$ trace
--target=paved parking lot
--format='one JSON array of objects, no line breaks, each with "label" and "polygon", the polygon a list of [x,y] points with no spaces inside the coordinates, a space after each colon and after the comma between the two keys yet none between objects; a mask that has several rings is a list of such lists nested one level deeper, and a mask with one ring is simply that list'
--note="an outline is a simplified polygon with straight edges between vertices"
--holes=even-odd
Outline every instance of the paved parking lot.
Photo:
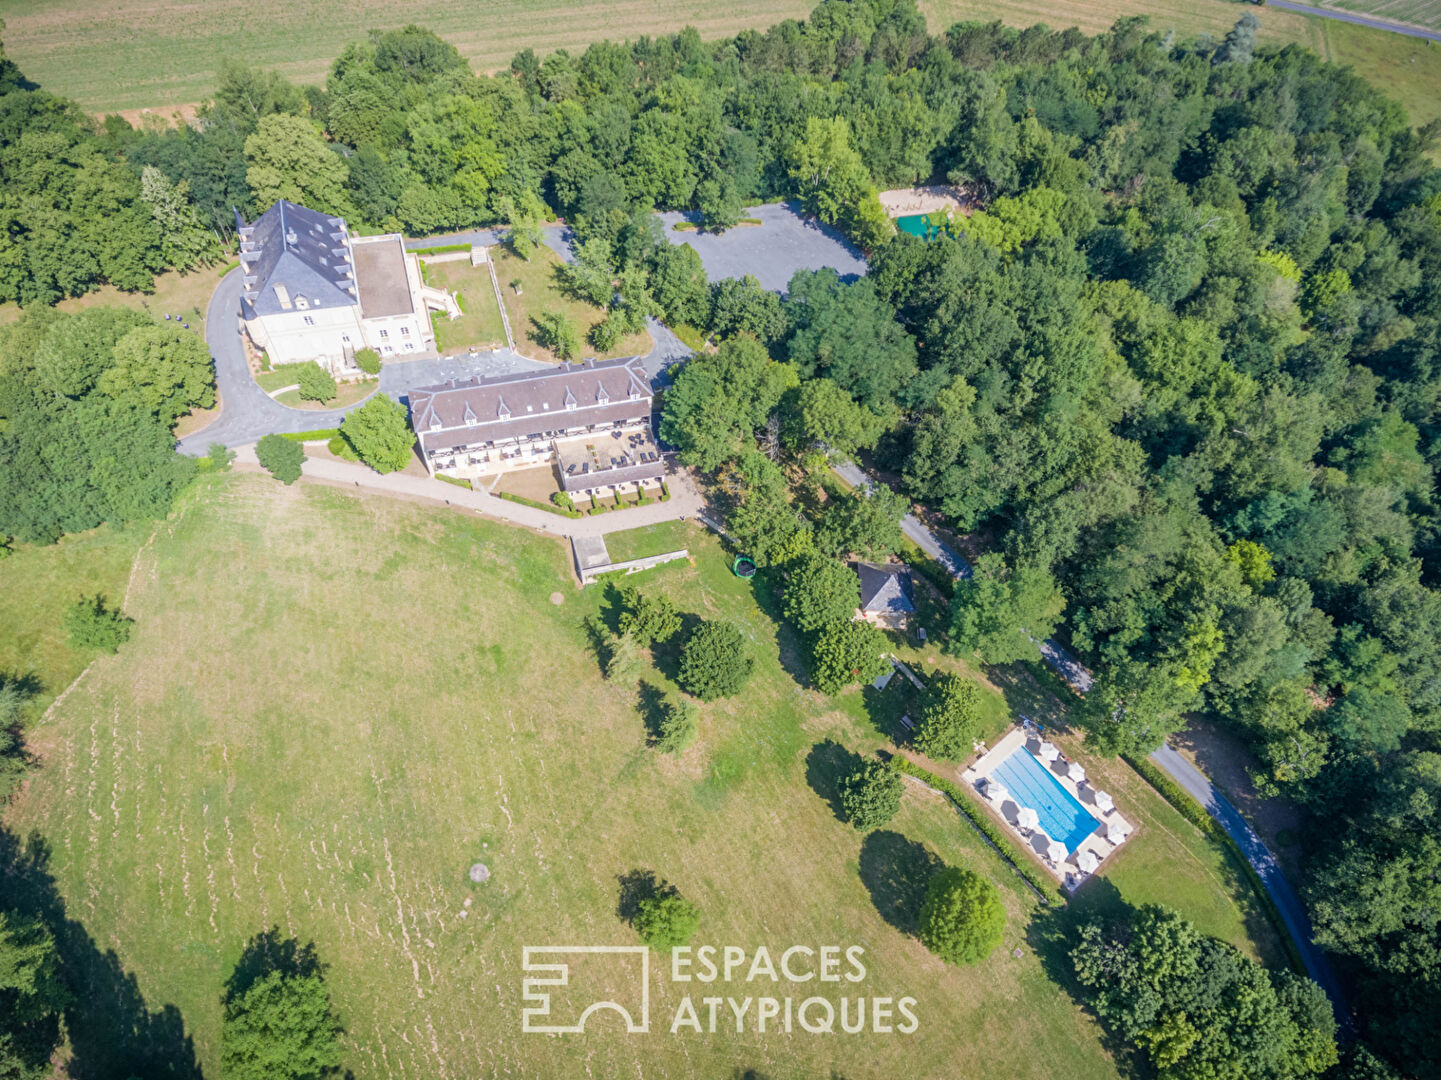
[{"label": "paved parking lot", "polygon": [[767,204],[745,211],[745,216],[761,219],[761,226],[739,226],[719,235],[696,231],[675,231],[673,225],[683,220],[698,220],[698,215],[674,212],[658,215],[665,225],[667,239],[674,245],[690,244],[700,256],[710,281],[753,274],[765,288],[783,293],[796,270],[828,267],[837,270],[843,280],[854,280],[867,272],[863,255],[836,230],[800,213],[796,203]]}]

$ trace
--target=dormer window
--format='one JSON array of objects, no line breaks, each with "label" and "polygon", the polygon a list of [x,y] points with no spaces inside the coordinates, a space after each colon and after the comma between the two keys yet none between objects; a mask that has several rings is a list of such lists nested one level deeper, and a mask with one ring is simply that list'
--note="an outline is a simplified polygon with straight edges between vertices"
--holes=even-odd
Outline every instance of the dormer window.
[{"label": "dormer window", "polygon": [[597,397],[597,402],[602,405],[605,405],[609,403],[610,399],[609,395],[604,385],[601,385],[598,390]]},{"label": "dormer window", "polygon": [[308,309],[310,305],[308,301],[305,297],[301,296],[296,298],[296,305],[299,309],[304,310]]},{"label": "dormer window", "polygon": [[498,408],[497,413],[500,420],[510,420],[512,414],[502,398],[498,403]]},{"label": "dormer window", "polygon": [[431,431],[438,431],[442,429],[442,424],[438,417],[432,413],[432,415],[429,426]]},{"label": "dormer window", "polygon": [[577,401],[570,389],[567,387],[565,402],[566,411],[574,411],[577,406]]},{"label": "dormer window", "polygon": [[467,402],[464,414],[464,422],[468,425],[474,425],[477,421],[476,415],[468,402]]},{"label": "dormer window", "polygon": [[295,246],[298,242],[298,236],[292,229],[286,233],[285,238],[286,244],[289,246]]}]

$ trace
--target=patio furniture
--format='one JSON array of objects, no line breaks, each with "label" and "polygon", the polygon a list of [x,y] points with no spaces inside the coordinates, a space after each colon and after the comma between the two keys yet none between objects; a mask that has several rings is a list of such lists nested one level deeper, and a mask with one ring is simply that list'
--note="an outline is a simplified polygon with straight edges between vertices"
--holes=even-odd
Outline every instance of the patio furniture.
[{"label": "patio furniture", "polygon": [[1049,763],[1055,761],[1059,756],[1059,750],[1051,743],[1047,741],[1042,741],[1039,747],[1038,756],[1044,761]]},{"label": "patio furniture", "polygon": [[1093,793],[1094,802],[1098,809],[1108,814],[1114,810],[1114,803],[1112,798],[1107,792],[1100,790],[1094,790]]},{"label": "patio furniture", "polygon": [[1074,782],[1079,783],[1084,781],[1086,777],[1085,769],[1077,762],[1072,761],[1068,766],[1066,774],[1068,778]]},{"label": "patio furniture", "polygon": [[1079,870],[1085,874],[1090,874],[1095,872],[1099,865],[1099,861],[1093,852],[1086,850],[1082,850],[1077,854],[1076,863]]}]

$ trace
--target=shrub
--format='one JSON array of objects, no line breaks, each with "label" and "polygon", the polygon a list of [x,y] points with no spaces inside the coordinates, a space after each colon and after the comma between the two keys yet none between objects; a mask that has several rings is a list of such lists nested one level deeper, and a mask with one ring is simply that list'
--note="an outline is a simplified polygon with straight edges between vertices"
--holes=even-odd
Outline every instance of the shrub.
[{"label": "shrub", "polygon": [[665,895],[652,896],[639,901],[634,921],[635,928],[647,944],[656,949],[669,950],[688,943],[698,927],[700,916],[698,907],[678,894],[672,892]]},{"label": "shrub", "polygon": [[206,459],[209,463],[209,468],[218,472],[228,470],[235,456],[234,452],[230,450],[222,443],[214,442],[209,445]]},{"label": "shrub", "polygon": [[750,655],[744,636],[739,628],[728,622],[705,622],[695,631],[687,642],[682,653],[679,677],[680,684],[694,696],[707,701],[735,695],[749,679],[754,667],[754,658]]},{"label": "shrub", "polygon": [[68,632],[71,646],[77,650],[98,650],[113,654],[130,638],[133,621],[118,610],[107,607],[103,595],[97,594],[92,597],[83,597],[66,612],[65,627]]},{"label": "shrub", "polygon": [[380,474],[403,470],[415,459],[412,450],[416,437],[410,427],[406,408],[384,394],[377,394],[365,404],[347,414],[342,422],[341,431],[364,462]]},{"label": "shrub", "polygon": [[333,455],[347,461],[359,461],[359,456],[354,449],[342,435],[337,434],[328,441],[327,446],[328,451]]},{"label": "shrub", "polygon": [[668,698],[662,705],[655,744],[656,748],[664,752],[679,754],[689,747],[696,737],[698,729],[698,710],[693,703]]},{"label": "shrub", "polygon": [[886,653],[887,643],[883,633],[872,624],[847,619],[827,626],[816,635],[812,645],[812,678],[817,689],[826,694],[836,693],[848,684],[872,682],[891,668]]},{"label": "shrub", "polygon": [[671,639],[681,630],[682,620],[669,597],[663,595],[652,597],[643,596],[633,584],[622,589],[620,595],[621,610],[618,623],[621,632],[633,634],[641,642],[647,645],[654,641],[664,642]]},{"label": "shrub", "polygon": [[315,362],[311,361],[297,366],[298,394],[302,400],[326,402],[336,397],[337,389],[335,379]]},{"label": "shrub", "polygon": [[905,782],[898,773],[879,760],[866,760],[858,764],[839,784],[839,800],[846,819],[856,828],[864,831],[879,827],[890,821],[899,810]]},{"label": "shrub", "polygon": [[354,361],[361,371],[368,375],[377,375],[381,369],[381,360],[379,354],[372,348],[362,348],[354,353]]},{"label": "shrub", "polygon": [[562,312],[547,310],[531,318],[533,327],[532,338],[544,348],[551,350],[560,360],[570,360],[579,354],[581,346],[580,336],[573,321]]},{"label": "shrub", "polygon": [[268,434],[260,439],[256,446],[256,455],[260,465],[269,471],[275,478],[288,485],[294,482],[301,474],[305,454],[303,448],[296,442],[274,434]]},{"label": "shrub", "polygon": [[551,501],[558,507],[567,511],[574,511],[575,509],[573,498],[566,492],[562,491],[558,491],[551,494]]},{"label": "shrub", "polygon": [[954,674],[942,674],[935,677],[928,687],[914,741],[917,748],[928,756],[942,760],[959,761],[973,753],[973,741],[978,718],[978,692],[975,684]]},{"label": "shrub", "polygon": [[828,556],[813,552],[802,558],[787,579],[783,608],[786,618],[802,632],[814,632],[830,625],[851,619],[860,605],[859,578],[850,567]]},{"label": "shrub", "polygon": [[436,473],[434,478],[442,482],[468,490],[473,490],[473,484],[471,480],[467,478],[460,478],[451,476],[441,473]]},{"label": "shrub", "polygon": [[983,959],[1001,943],[1005,924],[1005,915],[998,889],[991,881],[970,870],[947,867],[937,872],[929,884],[921,913],[919,937],[927,948],[946,962],[959,965],[975,963]]},{"label": "shrub", "polygon": [[639,644],[633,635],[625,633],[612,638],[608,644],[604,664],[604,677],[609,681],[632,686],[639,678],[643,664]]}]

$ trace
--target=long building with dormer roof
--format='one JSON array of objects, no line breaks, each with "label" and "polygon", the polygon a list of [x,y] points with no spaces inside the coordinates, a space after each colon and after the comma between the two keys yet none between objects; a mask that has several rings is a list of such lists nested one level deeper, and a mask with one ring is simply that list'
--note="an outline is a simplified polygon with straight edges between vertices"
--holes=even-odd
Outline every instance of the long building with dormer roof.
[{"label": "long building with dormer roof", "polygon": [[431,472],[460,477],[480,476],[552,462],[557,463],[561,489],[576,497],[601,496],[658,485],[665,472],[664,459],[651,434],[652,389],[638,359],[621,359],[562,365],[541,371],[499,376],[479,376],[412,390],[409,395],[411,418],[424,459]]}]

